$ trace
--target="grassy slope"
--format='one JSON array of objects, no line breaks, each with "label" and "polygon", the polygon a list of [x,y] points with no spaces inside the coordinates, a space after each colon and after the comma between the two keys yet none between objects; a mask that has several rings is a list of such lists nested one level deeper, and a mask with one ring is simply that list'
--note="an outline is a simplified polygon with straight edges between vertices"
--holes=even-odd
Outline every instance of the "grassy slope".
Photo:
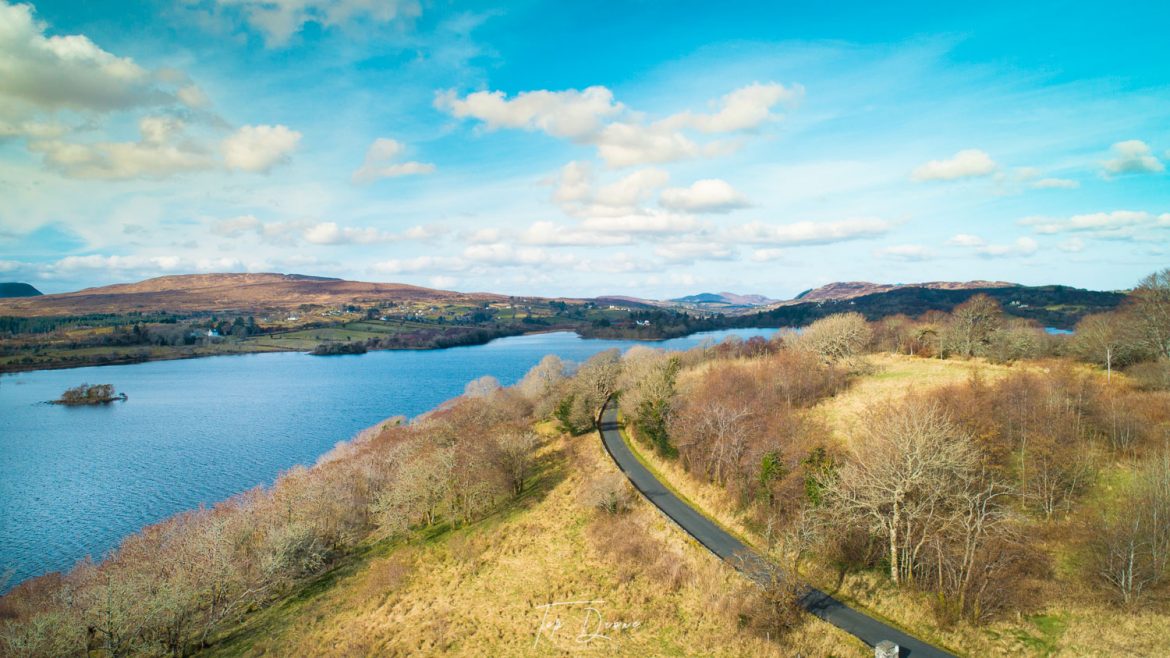
[{"label": "grassy slope", "polygon": [[[245,625],[225,635],[207,654],[218,656],[292,655],[347,656],[385,656],[448,653],[456,655],[544,655],[584,651],[609,655],[773,655],[778,646],[739,628],[738,612],[750,586],[640,499],[627,517],[606,517],[579,503],[592,477],[617,471],[593,434],[571,439],[557,437],[543,450],[541,471],[529,493],[502,513],[463,529],[441,529],[406,542],[374,544],[303,591],[250,618]],[[534,647],[542,611],[536,607],[544,603],[604,599],[597,607],[607,621],[641,622],[639,628],[603,632],[612,638],[581,645],[574,641],[586,614],[580,607],[562,614],[563,627]],[[808,655],[861,656],[868,652],[855,639],[811,617],[785,644]]]},{"label": "grassy slope", "polygon": [[[1128,613],[1097,603],[1084,584],[1072,579],[1067,563],[1074,555],[1073,547],[1052,538],[1045,544],[1055,557],[1054,580],[1044,592],[1045,607],[1030,614],[977,629],[966,625],[943,629],[934,622],[927,597],[897,590],[877,573],[850,574],[837,587],[835,574],[812,567],[805,576],[847,601],[919,635],[972,655],[1093,656],[1102,655],[1165,656],[1170,646],[1170,611]],[[820,404],[813,412],[832,427],[834,438],[846,446],[858,413],[872,401],[900,396],[912,391],[964,382],[974,374],[989,380],[1005,375],[1013,368],[1039,367],[1043,365],[1019,364],[1011,367],[976,361],[933,360],[891,355],[877,355],[869,358],[878,371],[857,381],[847,391]],[[676,463],[663,460],[644,450],[639,455],[677,490],[722,524],[758,546],[764,545],[764,539],[749,529],[724,490],[693,478]],[[1110,495],[1111,484],[1127,476],[1123,466],[1116,465],[1103,471],[1096,487],[1086,498]],[[702,375],[700,370],[681,374],[680,381]]]}]

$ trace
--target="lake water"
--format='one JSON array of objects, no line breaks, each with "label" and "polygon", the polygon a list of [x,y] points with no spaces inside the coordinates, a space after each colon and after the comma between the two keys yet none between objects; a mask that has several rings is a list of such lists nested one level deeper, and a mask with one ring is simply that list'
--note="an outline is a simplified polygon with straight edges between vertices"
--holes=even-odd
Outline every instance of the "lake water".
[{"label": "lake water", "polygon": [[[297,464],[309,465],[338,442],[394,414],[414,417],[461,393],[467,382],[483,375],[496,376],[504,386],[515,382],[547,353],[579,362],[602,350],[633,346],[637,341],[584,340],[571,333],[550,333],[500,339],[484,345],[433,351],[384,351],[352,356],[315,357],[300,353],[272,353],[0,375],[0,574],[11,573],[6,589],[29,577],[69,567],[85,556],[101,557],[125,536],[180,511],[215,502],[259,484],[270,484],[279,473]],[[103,406],[78,408],[44,404],[73,385],[111,383],[130,400]],[[647,345],[669,349],[684,349],[729,336],[770,336],[774,329],[748,329],[706,333]]]}]

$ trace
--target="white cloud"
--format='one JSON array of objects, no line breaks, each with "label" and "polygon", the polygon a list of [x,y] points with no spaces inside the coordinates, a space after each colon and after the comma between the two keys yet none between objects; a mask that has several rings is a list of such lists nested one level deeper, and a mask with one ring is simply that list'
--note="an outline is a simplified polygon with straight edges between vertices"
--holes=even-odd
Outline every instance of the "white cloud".
[{"label": "white cloud", "polygon": [[978,236],[970,234],[956,234],[945,243],[949,246],[972,247],[981,247],[986,245],[986,241],[982,238]]},{"label": "white cloud", "polygon": [[1070,253],[1077,253],[1083,251],[1085,247],[1085,243],[1081,238],[1073,237],[1058,243],[1057,247],[1062,251]]},{"label": "white cloud", "polygon": [[711,114],[695,114],[684,112],[664,120],[667,125],[686,125],[705,133],[725,133],[755,129],[765,122],[776,118],[771,114],[772,107],[782,103],[795,103],[804,96],[804,88],[798,85],[789,88],[777,83],[760,84],[755,82],[723,96],[718,103],[718,110]]},{"label": "white cloud", "polygon": [[977,249],[977,253],[984,257],[1000,257],[1029,256],[1035,254],[1038,250],[1038,245],[1037,241],[1029,237],[1021,237],[1011,244],[990,244]]},{"label": "white cloud", "polygon": [[414,161],[402,162],[394,162],[405,150],[405,146],[393,139],[385,138],[378,138],[371,145],[367,151],[364,161],[361,167],[353,173],[352,180],[356,183],[368,183],[378,179],[410,175],[429,174],[435,172],[435,164]]},{"label": "white cloud", "polygon": [[699,157],[702,151],[696,143],[681,132],[662,125],[646,125],[631,123],[616,122],[607,126],[597,138],[598,153],[608,166],[617,168],[647,164],[659,164]]},{"label": "white cloud", "polygon": [[244,215],[218,221],[213,224],[211,228],[212,232],[223,237],[233,238],[237,238],[249,232],[258,232],[262,231],[264,223],[253,215]]},{"label": "white cloud", "polygon": [[1164,171],[1165,167],[1152,152],[1151,148],[1144,142],[1140,140],[1128,140],[1113,144],[1111,148],[1115,157],[1102,163],[1104,170],[1107,174],[1157,173]]},{"label": "white cloud", "polygon": [[138,178],[164,178],[175,174],[213,168],[216,162],[201,146],[184,135],[184,123],[176,119],[161,117],[144,117],[139,123],[141,138],[138,142],[101,142],[90,144],[65,142],[60,140],[33,141],[28,144],[28,150],[42,154],[46,165],[70,177],[88,179],[123,180]]},{"label": "white cloud", "polygon": [[1039,179],[1030,184],[1031,188],[1042,189],[1075,189],[1080,187],[1080,183],[1075,180],[1060,178],[1051,177]]},{"label": "white cloud", "polygon": [[622,216],[602,217],[591,217],[582,221],[581,226],[589,231],[628,233],[681,233],[693,231],[700,227],[700,223],[693,218],[680,215],[652,212]]},{"label": "white cloud", "polygon": [[282,125],[245,125],[223,141],[222,146],[226,166],[231,169],[266,173],[276,166],[287,161],[300,142],[302,134]]},{"label": "white cloud", "polygon": [[1170,228],[1170,212],[1159,215],[1144,211],[1117,210],[1109,212],[1102,212],[1076,215],[1060,220],[1043,217],[1030,217],[1019,221],[1021,225],[1032,226],[1038,234],[1053,234],[1071,232],[1091,232],[1101,235],[1115,234],[1130,235],[1131,229],[1146,228]]},{"label": "white cloud", "polygon": [[977,177],[989,175],[996,171],[997,165],[986,152],[976,149],[966,149],[958,152],[949,159],[930,161],[914,169],[911,175],[911,179],[920,182],[924,181],[941,180],[948,181],[971,177]]},{"label": "white cloud", "polygon": [[421,14],[421,6],[417,0],[214,0],[218,6],[238,13],[245,23],[262,34],[268,47],[283,46],[308,23],[315,23],[324,27],[344,27],[363,21],[386,23],[399,19],[415,18]]},{"label": "white cloud", "polygon": [[453,90],[438,94],[435,100],[435,107],[447,111],[457,118],[474,118],[483,122],[489,130],[512,128],[542,131],[553,136],[583,141],[599,132],[604,119],[614,116],[624,110],[624,106],[614,101],[612,91],[602,86],[593,86],[583,90],[549,91],[543,90],[522,92],[509,100],[502,91],[484,91],[471,93],[461,100]]},{"label": "white cloud", "polygon": [[587,163],[572,161],[562,168],[552,199],[569,215],[580,218],[621,216],[645,212],[638,205],[649,200],[655,192],[669,181],[669,174],[663,170],[650,168],[639,170],[604,186],[597,187],[592,169]]},{"label": "white cloud", "polygon": [[700,213],[725,213],[750,205],[745,197],[725,181],[718,179],[702,179],[685,188],[670,188],[663,191],[660,197],[660,204],[669,209],[678,211]]},{"label": "white cloud", "polygon": [[409,274],[423,272],[459,272],[467,269],[468,264],[461,259],[452,257],[432,256],[420,256],[415,258],[397,259],[390,259],[373,264],[370,269],[375,272],[387,274]]},{"label": "white cloud", "polygon": [[430,285],[435,288],[442,289],[450,289],[457,285],[459,281],[457,278],[444,275],[437,275],[428,278]]},{"label": "white cloud", "polygon": [[[520,236],[520,242],[527,244],[549,246],[609,246],[630,243],[631,239],[629,235],[623,234],[581,230],[575,227],[562,226],[548,221],[534,222]],[[482,236],[484,240],[470,240],[474,242],[487,242],[498,241],[500,237],[499,231],[495,229],[486,229]]]},{"label": "white cloud", "polygon": [[678,242],[664,244],[655,248],[654,254],[671,263],[689,263],[698,260],[728,260],[734,257],[734,251],[728,246],[710,242]]},{"label": "white cloud", "polygon": [[761,222],[753,222],[732,228],[727,231],[727,237],[733,241],[757,244],[788,245],[821,245],[851,240],[877,237],[887,233],[893,228],[889,221],[876,218],[856,218],[829,222],[817,222],[807,221],[788,224],[769,224]]},{"label": "white cloud", "polygon": [[[536,265],[547,263],[553,258],[546,250],[533,247],[518,248],[507,243],[471,245],[464,249],[462,256],[469,261],[503,266]],[[557,257],[562,263],[566,260],[564,256]]]},{"label": "white cloud", "polygon": [[934,252],[924,245],[914,244],[903,244],[901,245],[892,245],[875,250],[874,254],[879,258],[911,262],[930,260],[934,257]]},{"label": "white cloud", "polygon": [[510,99],[501,91],[475,92],[461,98],[452,90],[436,94],[434,105],[458,118],[472,118],[481,121],[488,130],[507,128],[541,131],[552,136],[596,146],[599,155],[609,167],[618,168],[722,155],[736,148],[735,144],[718,140],[700,144],[685,133],[691,131],[711,135],[750,131],[777,117],[770,112],[775,105],[799,99],[804,93],[799,86],[788,88],[775,83],[754,83],[728,93],[713,105],[717,106],[712,114],[677,113],[655,122],[645,123],[642,114],[633,112],[615,100],[610,89],[599,86],[578,90],[553,91],[541,90],[522,92]]},{"label": "white cloud", "polygon": [[168,96],[155,86],[151,74],[129,58],[118,57],[102,49],[84,35],[45,36],[46,25],[34,19],[32,5],[0,3],[0,102],[0,109],[22,106],[26,109],[93,111],[99,112],[155,104],[166,101]]},{"label": "white cloud", "polygon": [[414,226],[400,233],[389,232],[370,227],[353,227],[340,225],[335,222],[313,222],[306,220],[264,222],[252,215],[244,215],[211,223],[211,232],[224,237],[237,238],[253,233],[267,243],[279,245],[294,245],[300,240],[311,244],[325,245],[381,244],[413,240],[427,240],[435,238],[443,231],[435,226]]},{"label": "white cloud", "polygon": [[785,249],[773,248],[766,248],[762,249],[753,249],[751,256],[751,260],[758,262],[770,262],[782,259],[786,254]]}]

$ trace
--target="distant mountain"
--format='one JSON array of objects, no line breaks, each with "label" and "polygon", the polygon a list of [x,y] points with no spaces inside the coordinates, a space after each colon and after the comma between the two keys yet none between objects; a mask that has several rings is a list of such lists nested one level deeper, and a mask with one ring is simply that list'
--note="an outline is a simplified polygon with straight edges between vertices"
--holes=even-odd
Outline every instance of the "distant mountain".
[{"label": "distant mountain", "polygon": [[16,282],[0,282],[0,298],[18,298],[42,296],[41,292],[29,284]]},{"label": "distant mountain", "polygon": [[35,316],[138,312],[214,312],[294,309],[303,304],[368,304],[386,301],[465,302],[473,304],[507,300],[506,296],[483,293],[460,293],[394,283],[370,283],[295,274],[263,273],[225,273],[165,276],[134,283],[90,288],[75,292],[0,300],[0,315]]},{"label": "distant mountain", "polygon": [[775,301],[764,296],[755,294],[743,295],[727,292],[719,293],[703,293],[667,300],[671,302],[687,304],[719,304],[733,306],[759,306],[768,304]]}]

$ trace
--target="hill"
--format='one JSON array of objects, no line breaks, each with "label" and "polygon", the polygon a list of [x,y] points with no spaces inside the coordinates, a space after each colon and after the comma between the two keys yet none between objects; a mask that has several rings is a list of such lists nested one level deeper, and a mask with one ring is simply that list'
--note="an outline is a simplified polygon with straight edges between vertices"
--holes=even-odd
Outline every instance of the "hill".
[{"label": "hill", "polygon": [[905,284],[880,284],[868,282],[836,282],[800,293],[792,300],[780,302],[776,305],[790,305],[795,303],[851,299],[857,297],[893,291],[908,288],[918,288],[942,290],[964,290],[1021,287],[1017,284],[1004,282],[977,281],[967,282],[932,282]]},{"label": "hill", "polygon": [[0,298],[17,298],[41,296],[43,294],[30,284],[17,282],[0,282]]},{"label": "hill", "polygon": [[1127,297],[1124,293],[1086,290],[1060,285],[1037,286],[984,282],[968,282],[887,286],[863,283],[834,284],[810,291],[797,299],[769,309],[762,309],[753,314],[736,319],[746,326],[804,326],[820,318],[836,313],[855,311],[872,320],[899,314],[915,317],[930,311],[948,312],[977,294],[985,294],[998,301],[1008,315],[1033,320],[1046,327],[1070,329],[1085,315],[1113,310]]},{"label": "hill", "polygon": [[503,300],[504,296],[478,293],[465,294],[394,283],[371,283],[293,274],[265,273],[225,273],[164,276],[135,283],[89,288],[74,292],[0,301],[0,315],[29,316],[72,315],[137,312],[149,313],[220,312],[258,312],[262,310],[290,310],[304,304],[326,305],[375,303],[387,301],[404,302],[482,302]]}]

